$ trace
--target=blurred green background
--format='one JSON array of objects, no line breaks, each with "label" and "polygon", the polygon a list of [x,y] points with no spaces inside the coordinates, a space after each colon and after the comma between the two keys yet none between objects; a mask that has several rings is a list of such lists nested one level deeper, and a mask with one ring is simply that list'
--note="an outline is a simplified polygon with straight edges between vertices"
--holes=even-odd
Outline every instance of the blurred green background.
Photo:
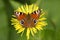
[{"label": "blurred green background", "polygon": [[43,9],[47,12],[46,17],[47,15],[47,20],[48,24],[45,28],[44,30],[40,31],[36,34],[35,35],[34,37],[30,36],[30,40],[60,40],[60,0],[0,0],[0,40],[26,40],[26,37],[24,32],[24,36],[20,37],[20,34],[17,34],[14,28],[13,27],[12,25],[11,27],[11,22],[10,21],[12,16],[11,16],[16,8],[20,6],[21,5],[26,4],[24,3],[31,4],[37,2],[35,3],[39,4],[39,7]]}]

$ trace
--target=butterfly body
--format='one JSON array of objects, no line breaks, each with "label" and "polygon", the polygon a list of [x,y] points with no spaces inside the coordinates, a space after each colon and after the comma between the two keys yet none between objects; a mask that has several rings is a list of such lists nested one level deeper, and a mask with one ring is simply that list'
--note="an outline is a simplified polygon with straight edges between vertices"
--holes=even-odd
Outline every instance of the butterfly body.
[{"label": "butterfly body", "polygon": [[26,14],[22,12],[16,12],[14,13],[16,17],[20,22],[21,25],[25,27],[34,27],[35,25],[36,24],[41,12],[42,11],[39,10],[35,11],[30,14],[28,14],[30,13]]}]

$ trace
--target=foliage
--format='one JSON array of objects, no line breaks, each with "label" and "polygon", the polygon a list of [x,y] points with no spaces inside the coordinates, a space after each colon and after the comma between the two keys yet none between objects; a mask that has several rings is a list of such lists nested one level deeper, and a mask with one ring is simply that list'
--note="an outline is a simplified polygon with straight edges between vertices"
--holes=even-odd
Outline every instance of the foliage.
[{"label": "foliage", "polygon": [[[45,27],[44,30],[40,31],[36,34],[35,35],[34,37],[30,36],[30,40],[60,40],[60,0],[41,0],[40,4],[39,5],[40,8],[44,9],[47,13],[46,14],[48,24],[49,25]],[[26,40],[25,33],[23,37],[19,37],[20,35],[16,33],[15,29],[11,26],[11,21],[10,21],[12,16],[10,15],[12,15],[14,10],[19,6],[25,4],[26,3],[26,0],[25,3],[24,2],[24,0],[23,1],[21,4],[19,1],[19,0],[18,1],[14,0],[0,0],[0,40]],[[36,2],[36,0],[28,0],[27,1],[28,4],[32,4],[32,3]],[[38,1],[40,0],[37,0]],[[37,3],[38,3],[39,2],[37,2]],[[22,3],[23,3],[23,4],[22,4]]]}]

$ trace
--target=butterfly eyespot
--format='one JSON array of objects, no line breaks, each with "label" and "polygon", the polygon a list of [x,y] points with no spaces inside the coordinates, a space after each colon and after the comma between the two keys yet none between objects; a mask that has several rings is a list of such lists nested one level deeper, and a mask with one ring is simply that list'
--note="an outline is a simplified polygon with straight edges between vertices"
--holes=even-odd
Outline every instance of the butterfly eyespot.
[{"label": "butterfly eyespot", "polygon": [[24,20],[22,20],[19,22],[23,25],[24,24]]},{"label": "butterfly eyespot", "polygon": [[34,24],[36,24],[37,20],[33,19],[35,20],[33,20]]},{"label": "butterfly eyespot", "polygon": [[36,11],[34,11],[34,14],[36,14]]},{"label": "butterfly eyespot", "polygon": [[37,10],[32,13],[33,14],[39,14],[40,12],[40,10]]},{"label": "butterfly eyespot", "polygon": [[19,12],[15,12],[13,13],[17,16],[19,16]]},{"label": "butterfly eyespot", "polygon": [[14,14],[16,13],[18,12],[14,12]]},{"label": "butterfly eyespot", "polygon": [[40,13],[40,10],[37,10],[38,13]]},{"label": "butterfly eyespot", "polygon": [[20,16],[21,15],[24,13],[20,12]]},{"label": "butterfly eyespot", "polygon": [[33,12],[32,13],[32,14],[36,14],[36,11],[35,11]]},{"label": "butterfly eyespot", "polygon": [[39,10],[36,11],[39,12]]}]

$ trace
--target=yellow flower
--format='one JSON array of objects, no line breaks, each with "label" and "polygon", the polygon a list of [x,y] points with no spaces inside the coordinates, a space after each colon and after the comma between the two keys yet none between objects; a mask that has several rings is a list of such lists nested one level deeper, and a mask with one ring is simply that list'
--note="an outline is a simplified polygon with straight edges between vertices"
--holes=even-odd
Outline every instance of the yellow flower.
[{"label": "yellow flower", "polygon": [[[31,32],[32,36],[34,36],[34,33],[37,33],[37,30],[43,30],[43,27],[47,25],[46,21],[45,23],[46,17],[45,19],[44,15],[45,14],[42,9],[41,10],[41,14],[38,19],[38,21],[35,25],[34,27],[23,27],[18,20],[15,15],[12,15],[13,17],[11,20],[12,23],[10,24],[14,25],[15,30],[19,31],[16,33],[23,33],[26,28],[27,30],[26,34],[27,40],[29,40],[29,36]],[[22,12],[26,14],[27,16],[29,12],[30,15],[33,11],[35,11],[39,9],[37,5],[34,4],[30,5],[26,5],[28,4],[25,5],[20,7],[16,10],[14,11],[21,12]]]}]

